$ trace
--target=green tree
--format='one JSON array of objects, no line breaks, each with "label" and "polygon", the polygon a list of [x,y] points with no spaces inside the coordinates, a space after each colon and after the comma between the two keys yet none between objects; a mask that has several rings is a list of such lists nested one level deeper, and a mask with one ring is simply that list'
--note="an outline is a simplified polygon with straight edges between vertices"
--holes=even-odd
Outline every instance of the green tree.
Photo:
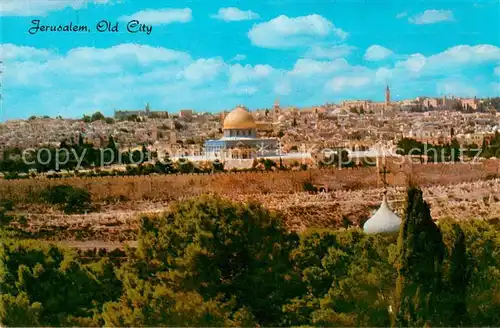
[{"label": "green tree", "polygon": [[224,170],[224,163],[217,159],[212,162],[212,172],[223,172]]},{"label": "green tree", "polygon": [[175,169],[172,161],[168,153],[166,153],[163,159],[155,161],[155,172],[168,174],[175,173]]},{"label": "green tree", "polygon": [[277,163],[270,159],[261,159],[260,161],[264,166],[265,170],[270,170],[274,167],[277,167]]},{"label": "green tree", "polygon": [[195,172],[195,165],[190,161],[187,159],[181,158],[176,162],[175,163],[175,171],[186,174]]},{"label": "green tree", "polygon": [[119,151],[112,135],[110,135],[108,141],[108,145],[107,143],[106,149],[108,149],[112,151],[112,156],[110,153],[106,152],[104,152],[104,161],[107,163],[111,162],[111,159],[113,163],[117,163],[119,160]]},{"label": "green tree", "polygon": [[78,145],[80,148],[84,146],[84,139],[82,133],[79,133],[78,138]]},{"label": "green tree", "polygon": [[422,191],[414,187],[409,187],[407,195],[407,201],[406,214],[401,227],[398,240],[398,258],[396,265],[398,276],[396,282],[396,287],[394,307],[394,318],[393,325],[400,326],[422,326],[433,322],[440,310],[438,306],[438,299],[442,286],[442,264],[445,252],[441,232],[432,219],[429,206],[423,199]]},{"label": "green tree", "polygon": [[[74,251],[37,241],[21,241],[9,239],[1,241],[0,250],[0,322],[12,326],[29,326],[33,325],[52,326],[65,326],[85,323],[91,326],[100,326],[98,313],[100,307],[106,302],[114,300],[121,292],[120,283],[116,280],[113,269],[103,271],[88,269],[77,260]],[[102,283],[108,285],[102,289]]]},{"label": "green tree", "polygon": [[311,325],[318,326],[388,326],[390,322],[389,308],[396,272],[389,259],[389,250],[394,249],[395,236],[366,235],[356,230],[340,231],[310,229],[301,236],[300,245],[292,252],[293,266],[299,270],[305,288],[299,288],[300,296],[293,298],[285,305],[284,309],[286,321],[283,323],[288,326],[306,326]]},{"label": "green tree", "polygon": [[[439,224],[451,255],[449,263],[454,256],[456,269],[452,271],[450,263],[447,278],[448,282],[455,282],[455,291],[460,295],[464,291],[457,285],[461,282],[465,284],[466,292],[465,302],[467,310],[466,316],[457,316],[462,321],[462,325],[491,326],[500,326],[500,290],[500,231],[499,226],[490,221],[475,219],[458,222],[465,238],[466,261],[461,254],[463,250],[455,220],[441,219]],[[450,314],[453,315],[453,306],[461,307],[459,297],[449,294]],[[452,317],[449,323],[443,321],[443,325],[450,326],[458,320]],[[459,264],[465,262],[466,268]]]},{"label": "green tree", "polygon": [[466,248],[466,243],[465,234],[458,224],[454,224],[453,227],[455,238],[454,246],[451,253],[448,276],[446,280],[447,286],[446,286],[448,294],[444,298],[443,302],[445,302],[448,308],[448,311],[442,321],[443,324],[453,326],[464,326],[468,324],[467,306],[466,303],[468,285],[471,273],[468,262]]},{"label": "green tree", "polygon": [[15,296],[10,294],[2,293],[0,296],[0,322],[7,326],[40,326],[40,319],[42,308],[42,304],[39,302],[35,302],[31,303],[26,292],[20,292]]},{"label": "green tree", "polygon": [[101,120],[105,120],[105,116],[100,112],[99,111],[95,112],[91,117],[91,120],[92,122]]},{"label": "green tree", "polygon": [[[275,325],[280,322],[282,305],[296,290],[294,275],[289,260],[289,254],[298,241],[296,235],[287,232],[279,216],[256,204],[237,204],[218,198],[203,196],[196,199],[176,204],[161,218],[143,218],[141,222],[137,250],[129,255],[130,259],[120,272],[125,282],[125,295],[120,305],[109,305],[112,309],[123,308],[113,322],[125,322],[137,325],[162,325],[169,322],[167,318],[159,316],[163,311],[149,312],[152,302],[167,302],[175,305],[178,293],[190,293],[195,298],[201,297],[206,302],[197,307],[200,311],[206,306],[211,307],[210,302],[216,302],[220,308],[230,307],[233,313],[239,313],[238,320],[257,318],[260,325]],[[214,325],[218,322],[196,322],[190,321],[190,325]],[[140,318],[139,322],[132,322],[133,318]],[[152,322],[152,314],[158,320]],[[166,310],[164,316],[170,316]],[[163,297],[156,297],[160,292]],[[164,305],[164,309],[172,305]]]}]

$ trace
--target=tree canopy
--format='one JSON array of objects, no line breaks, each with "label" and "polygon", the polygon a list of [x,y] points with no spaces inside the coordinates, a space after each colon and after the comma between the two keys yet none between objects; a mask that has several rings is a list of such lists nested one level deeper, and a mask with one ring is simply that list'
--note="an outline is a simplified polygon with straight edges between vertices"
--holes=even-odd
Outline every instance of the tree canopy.
[{"label": "tree canopy", "polygon": [[[4,226],[0,227],[0,322],[6,326],[253,326],[338,326],[383,327],[392,326],[500,326],[500,228],[483,220],[456,221],[444,219],[435,224],[420,189],[409,188],[403,221],[399,235],[367,235],[357,228],[339,230],[323,229],[309,229],[301,233],[290,232],[284,224],[283,215],[268,210],[256,203],[238,203],[207,195],[173,204],[165,214],[140,217],[137,248],[128,248],[121,259],[105,252],[87,257],[75,251],[40,240],[21,240],[10,235]],[[0,207],[0,217],[4,217],[13,204],[3,203]]]}]

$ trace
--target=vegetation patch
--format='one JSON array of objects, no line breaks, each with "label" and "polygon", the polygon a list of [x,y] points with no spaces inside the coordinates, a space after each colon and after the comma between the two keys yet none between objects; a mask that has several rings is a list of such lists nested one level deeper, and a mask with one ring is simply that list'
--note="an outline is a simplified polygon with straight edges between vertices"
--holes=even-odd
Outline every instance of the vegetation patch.
[{"label": "vegetation patch", "polygon": [[91,197],[89,192],[84,189],[68,185],[59,185],[55,186],[51,186],[41,192],[41,197],[49,204],[57,206],[67,214],[81,214],[89,212],[93,210]]}]

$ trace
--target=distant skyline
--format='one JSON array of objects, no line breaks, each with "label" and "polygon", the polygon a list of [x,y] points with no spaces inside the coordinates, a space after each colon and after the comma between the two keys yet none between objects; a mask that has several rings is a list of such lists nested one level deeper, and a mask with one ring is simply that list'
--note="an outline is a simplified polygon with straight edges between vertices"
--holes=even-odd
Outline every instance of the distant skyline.
[{"label": "distant skyline", "polygon": [[[396,0],[372,1],[310,0],[278,1],[272,0],[208,1],[198,0],[165,2],[149,0],[0,0],[2,11],[2,77],[0,121],[46,115],[76,118],[98,110],[111,117],[115,109],[142,109],[148,102],[153,109],[177,112],[181,109],[193,109],[199,112],[228,110],[241,103],[252,109],[270,107],[278,97],[282,105],[308,106],[353,99],[383,101],[386,84],[390,85],[392,100],[429,96],[489,97],[500,96],[500,4],[499,0],[421,1],[411,3]],[[39,25],[60,25],[87,26],[90,31],[72,32],[27,32],[33,25],[31,20],[40,20]],[[102,20],[111,21],[110,28],[119,23],[119,32],[97,32],[96,24]],[[147,26],[131,26],[137,33],[127,32],[126,25],[134,19]]]}]

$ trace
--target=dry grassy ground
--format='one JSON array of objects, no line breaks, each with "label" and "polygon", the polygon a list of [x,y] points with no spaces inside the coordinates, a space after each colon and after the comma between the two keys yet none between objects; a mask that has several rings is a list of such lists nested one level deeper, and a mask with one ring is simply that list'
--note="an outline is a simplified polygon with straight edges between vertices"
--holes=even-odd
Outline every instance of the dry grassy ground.
[{"label": "dry grassy ground", "polygon": [[[351,169],[313,169],[305,171],[254,172],[240,173],[167,175],[159,176],[108,177],[94,178],[40,179],[14,180],[0,181],[0,198],[5,197],[20,203],[35,203],[38,193],[51,185],[66,184],[86,189],[90,192],[94,202],[100,203],[108,200],[125,199],[132,201],[145,201],[159,202],[170,201],[195,196],[206,193],[215,193],[231,197],[252,194],[292,194],[303,191],[304,182],[311,182],[316,185],[326,186],[331,190],[356,190],[380,187],[380,181],[377,168],[373,167]],[[423,186],[438,184],[446,185],[500,177],[500,160],[490,160],[473,164],[420,164],[410,165],[391,162],[387,159],[389,173],[387,177],[390,185],[397,186],[406,186],[409,179]]]},{"label": "dry grassy ground", "polygon": [[[143,201],[127,201],[101,205],[98,212],[85,215],[65,215],[58,211],[41,205],[26,205],[16,208],[16,220],[10,224],[43,239],[64,241],[75,247],[111,247],[135,240],[138,219],[142,213],[160,213],[168,208],[170,201],[141,200]],[[236,194],[229,198],[236,201],[247,201],[254,200],[262,203],[265,207],[283,213],[286,225],[292,230],[301,231],[309,227],[327,227],[360,226],[380,204],[382,190],[373,188],[352,191],[336,190],[329,193],[311,194],[300,192],[290,194],[272,193]],[[500,178],[490,180],[447,185],[436,185],[423,188],[426,200],[430,203],[433,218],[438,219],[445,217],[460,219],[477,219],[500,220]],[[398,213],[402,210],[405,194],[405,187],[394,187],[389,189],[388,198],[393,209]]]}]

